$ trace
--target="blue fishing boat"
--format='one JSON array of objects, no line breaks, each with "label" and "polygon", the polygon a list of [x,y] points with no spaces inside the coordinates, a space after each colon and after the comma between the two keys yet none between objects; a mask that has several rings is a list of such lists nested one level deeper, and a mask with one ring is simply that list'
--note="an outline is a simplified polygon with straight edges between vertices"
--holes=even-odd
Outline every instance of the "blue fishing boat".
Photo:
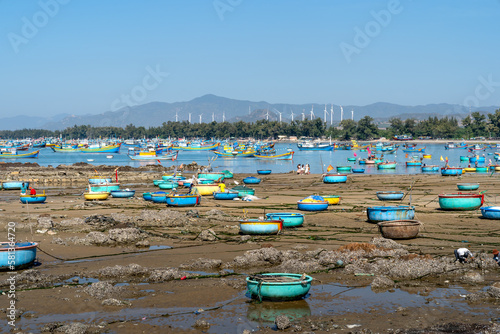
[{"label": "blue fishing boat", "polygon": [[459,211],[464,211],[475,210],[481,207],[484,201],[484,194],[470,193],[458,193],[454,194],[439,194],[439,205],[442,210]]},{"label": "blue fishing boat", "polygon": [[305,142],[298,143],[297,146],[298,147],[300,151],[331,151],[335,148],[334,147],[335,144],[325,143],[314,143],[309,141],[305,141]]},{"label": "blue fishing boat", "polygon": [[222,172],[216,172],[212,173],[198,173],[197,178],[200,179],[205,179],[221,182],[224,180],[225,176],[226,175]]},{"label": "blue fishing boat", "polygon": [[347,180],[347,175],[345,174],[324,174],[323,177],[323,183],[345,183]]},{"label": "blue fishing boat", "polygon": [[272,171],[270,170],[257,170],[257,174],[262,175],[267,175],[271,174]]},{"label": "blue fishing boat", "polygon": [[400,191],[377,191],[376,194],[378,199],[381,200],[400,200],[403,198],[404,194],[404,192]]},{"label": "blue fishing boat", "polygon": [[282,220],[283,222],[283,227],[295,227],[302,226],[304,221],[304,214],[298,213],[280,212],[278,213],[267,213],[266,215],[266,219],[269,220]]},{"label": "blue fishing boat", "polygon": [[223,192],[219,191],[214,192],[213,195],[214,199],[219,200],[233,200],[233,199],[238,197],[239,195],[238,191],[227,190]]},{"label": "blue fishing boat", "polygon": [[411,161],[406,161],[406,167],[420,167],[422,164],[422,162],[418,160],[409,160]]},{"label": "blue fishing boat", "polygon": [[35,151],[27,153],[19,153],[16,151],[14,151],[0,152],[0,159],[11,159],[30,158],[37,158],[38,156],[40,151],[38,150],[36,151]]},{"label": "blue fishing boat", "polygon": [[249,177],[247,177],[243,179],[243,182],[246,184],[259,184],[261,181],[261,179],[251,176]]},{"label": "blue fishing boat", "polygon": [[246,278],[247,288],[251,298],[262,300],[270,300],[279,301],[300,299],[307,295],[310,289],[312,281],[312,277],[307,275],[284,273],[266,273],[264,274],[253,275]]},{"label": "blue fishing boat", "polygon": [[119,153],[120,147],[121,144],[118,144],[114,145],[110,145],[98,147],[95,147],[81,148],[80,152],[85,153]]},{"label": "blue fishing boat", "polygon": [[151,198],[152,202],[157,203],[166,203],[166,193],[156,192],[158,193],[153,193],[151,194]]},{"label": "blue fishing boat", "polygon": [[18,190],[22,188],[24,183],[24,187],[27,188],[29,187],[29,182],[19,181],[6,181],[2,182],[2,188],[6,190]]},{"label": "blue fishing boat", "polygon": [[421,169],[423,173],[438,172],[439,172],[440,167],[437,165],[424,165],[426,166],[422,166]]},{"label": "blue fishing boat", "polygon": [[117,190],[112,190],[110,193],[113,198],[130,198],[134,196],[135,194],[135,190],[121,189]]},{"label": "blue fishing boat", "polygon": [[283,222],[280,220],[266,220],[250,219],[245,220],[239,220],[240,226],[240,233],[244,234],[257,235],[277,234],[280,233],[283,227]]},{"label": "blue fishing boat", "polygon": [[463,173],[463,169],[459,167],[442,167],[441,170],[441,175],[446,176],[455,176],[460,175]]},{"label": "blue fishing boat", "polygon": [[[2,242],[0,245],[0,270],[13,269],[17,270],[18,269],[24,268],[34,263],[36,256],[36,254],[38,243],[34,242],[18,242],[12,243],[6,242]],[[14,254],[14,259],[11,258]]]},{"label": "blue fishing boat", "polygon": [[426,148],[426,147],[421,148],[409,147],[411,148],[407,148],[403,149],[403,152],[406,153],[424,153]]},{"label": "blue fishing boat", "polygon": [[479,183],[458,183],[457,186],[458,190],[477,190],[479,187]]},{"label": "blue fishing boat", "polygon": [[201,195],[185,194],[167,194],[166,197],[166,202],[168,206],[174,206],[178,207],[193,206],[199,205],[201,200]]},{"label": "blue fishing boat", "polygon": [[500,219],[500,207],[496,206],[490,206],[488,207],[482,207],[480,208],[481,212],[483,218],[490,219]]},{"label": "blue fishing boat", "polygon": [[485,157],[483,156],[472,156],[474,157],[470,157],[469,161],[472,163],[478,162],[479,163],[485,163]]},{"label": "blue fishing boat", "polygon": [[143,194],[143,199],[147,201],[152,201],[152,193],[150,192],[146,192],[144,193]]},{"label": "blue fishing boat", "polygon": [[415,213],[415,208],[412,206],[377,206],[373,207],[368,207],[367,210],[368,221],[373,222],[389,221],[398,220],[409,220],[414,219]]},{"label": "blue fishing boat", "polygon": [[382,162],[377,164],[377,169],[395,169],[397,165],[397,163],[395,162]]},{"label": "blue fishing boat", "polygon": [[44,190],[42,194],[31,195],[29,194],[22,194],[20,195],[20,199],[21,203],[26,204],[44,203],[46,200],[46,195]]},{"label": "blue fishing boat", "polygon": [[298,209],[302,211],[320,211],[327,210],[329,205],[329,202],[325,200],[321,201],[311,202],[304,202],[304,200],[299,200],[301,201],[297,201]]},{"label": "blue fishing boat", "polygon": [[364,173],[365,171],[365,169],[363,168],[353,168],[352,171],[352,173]]}]

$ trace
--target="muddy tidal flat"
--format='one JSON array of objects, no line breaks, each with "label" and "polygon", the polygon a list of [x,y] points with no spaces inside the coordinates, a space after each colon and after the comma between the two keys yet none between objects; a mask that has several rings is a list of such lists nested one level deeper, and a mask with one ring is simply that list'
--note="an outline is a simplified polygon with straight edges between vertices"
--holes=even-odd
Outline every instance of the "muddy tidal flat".
[{"label": "muddy tidal flat", "polygon": [[[119,169],[118,180],[121,187],[136,190],[135,197],[127,199],[109,197],[106,201],[85,201],[83,195],[89,177],[97,173],[115,178],[114,167],[81,165],[50,167],[4,164],[0,168],[1,180],[26,180],[48,195],[46,204],[20,204],[18,190],[0,190],[0,228],[6,241],[9,222],[16,222],[15,236],[18,241],[35,241],[39,244],[35,266],[15,272],[0,272],[1,310],[0,332],[45,333],[317,333],[500,333],[500,267],[492,259],[491,251],[500,247],[500,222],[495,220],[482,219],[480,211],[445,211],[439,209],[438,193],[457,193],[457,183],[477,182],[485,196],[485,206],[500,206],[500,176],[496,174],[465,174],[459,177],[444,177],[440,175],[349,175],[346,183],[324,184],[320,175],[273,174],[260,176],[261,184],[251,185],[258,200],[215,201],[211,196],[203,196],[199,206],[179,208],[144,201],[141,193],[159,190],[152,183],[166,172],[159,166]],[[271,212],[297,212],[297,201],[314,194],[341,196],[340,204],[329,206],[326,211],[306,212],[303,227],[285,229],[280,235],[252,236],[239,234],[239,219],[262,217]],[[257,301],[248,297],[245,279],[248,274],[263,273],[306,273],[314,278],[309,294],[303,300],[284,302]],[[422,223],[418,237],[406,240],[383,239],[376,224],[367,222],[367,207],[400,204],[415,206],[416,218]],[[462,247],[471,249],[475,260],[465,264],[454,262],[453,250]],[[376,191],[402,191],[407,193],[402,201],[378,201]],[[8,316],[10,280],[15,275],[15,328]],[[230,188],[252,174],[236,174],[224,182]],[[188,178],[195,171],[186,169],[182,174]]]}]

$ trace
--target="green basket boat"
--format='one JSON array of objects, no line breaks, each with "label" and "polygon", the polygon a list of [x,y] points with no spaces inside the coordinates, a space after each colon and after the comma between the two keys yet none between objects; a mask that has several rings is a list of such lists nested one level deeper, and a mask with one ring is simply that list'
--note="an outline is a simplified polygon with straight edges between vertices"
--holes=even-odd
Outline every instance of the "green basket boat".
[{"label": "green basket boat", "polygon": [[267,274],[253,275],[246,278],[248,292],[251,298],[262,300],[273,300],[277,301],[290,300],[295,300],[303,298],[309,292],[313,278],[311,276],[305,275],[285,273],[265,273]]}]

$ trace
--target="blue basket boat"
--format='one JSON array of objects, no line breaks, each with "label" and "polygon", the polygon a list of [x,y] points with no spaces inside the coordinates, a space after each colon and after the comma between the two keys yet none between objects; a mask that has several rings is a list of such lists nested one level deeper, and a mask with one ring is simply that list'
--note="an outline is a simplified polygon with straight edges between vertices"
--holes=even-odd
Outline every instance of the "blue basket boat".
[{"label": "blue basket boat", "polygon": [[22,188],[24,183],[24,187],[27,188],[29,187],[29,182],[17,181],[6,181],[2,182],[2,188],[6,190],[18,190]]},{"label": "blue basket boat", "polygon": [[298,208],[299,210],[304,211],[320,211],[327,210],[329,205],[329,202],[325,200],[321,202],[304,202],[301,200],[297,202]]},{"label": "blue basket boat", "polygon": [[135,194],[135,190],[132,190],[125,189],[121,190],[114,190],[110,192],[111,196],[114,198],[130,198],[134,196]]},{"label": "blue basket boat", "polygon": [[304,221],[304,214],[298,213],[292,213],[287,212],[283,213],[267,213],[266,215],[266,219],[275,220],[282,220],[283,222],[283,227],[295,227],[302,226]]},{"label": "blue basket boat", "polygon": [[166,203],[166,195],[168,195],[164,192],[153,192],[155,193],[151,193],[151,201],[155,203]]},{"label": "blue basket boat", "polygon": [[479,187],[479,183],[458,183],[457,186],[458,190],[477,190]]},{"label": "blue basket boat", "polygon": [[460,175],[463,173],[463,169],[458,167],[452,167],[444,168],[445,167],[441,168],[441,175],[446,176],[455,176]]},{"label": "blue basket boat", "polygon": [[89,183],[92,184],[110,183],[112,182],[112,180],[111,178],[107,178],[99,176],[97,176],[89,178]]},{"label": "blue basket boat", "polygon": [[305,275],[285,273],[268,273],[246,277],[247,289],[252,299],[281,301],[301,299],[307,295],[310,289],[313,278],[311,276]]},{"label": "blue basket boat", "polygon": [[414,219],[415,213],[415,208],[412,206],[377,206],[373,207],[368,207],[367,210],[368,221],[373,222],[389,221],[398,220],[410,220]]},{"label": "blue basket boat", "polygon": [[363,168],[353,168],[352,171],[352,173],[364,173],[365,171],[365,169]]},{"label": "blue basket boat", "polygon": [[472,163],[478,162],[479,163],[484,163],[485,161],[485,157],[483,156],[478,157],[474,156],[475,157],[472,157],[468,160]]},{"label": "blue basket boat", "polygon": [[251,176],[249,177],[247,177],[243,179],[243,182],[246,184],[259,184],[261,181],[261,179]]},{"label": "blue basket boat", "polygon": [[[12,261],[14,261],[14,268],[19,269],[27,267],[32,264],[35,260],[38,243],[34,242],[17,242],[13,244],[6,242],[2,242],[0,245],[0,270],[10,269],[11,264],[12,266]],[[9,254],[11,257],[14,253],[16,259],[9,259]]]},{"label": "blue basket boat", "polygon": [[404,194],[404,192],[400,191],[378,191],[377,193],[376,191],[377,198],[380,200],[400,200],[403,198]]},{"label": "blue basket boat", "polygon": [[153,193],[149,192],[145,192],[144,194],[143,192],[143,199],[147,201],[152,201],[152,197],[151,194]]},{"label": "blue basket boat", "polygon": [[345,183],[347,180],[347,175],[345,174],[326,174],[324,175],[323,176],[323,183]]},{"label": "blue basket boat", "polygon": [[454,194],[439,194],[439,205],[442,210],[459,211],[464,211],[475,210],[481,207],[484,201],[484,194],[470,193],[458,193]]},{"label": "blue basket boat", "polygon": [[439,172],[440,168],[438,165],[425,165],[427,166],[422,166],[421,169],[423,173]]},{"label": "blue basket boat", "polygon": [[214,199],[219,200],[233,200],[233,199],[238,197],[239,195],[238,191],[227,190],[223,192],[218,191],[214,192],[213,195]]},{"label": "blue basket boat", "polygon": [[91,189],[91,192],[109,192],[121,189],[118,187],[120,187],[119,183],[101,183],[97,184],[89,184],[89,188]]},{"label": "blue basket boat", "polygon": [[195,206],[200,204],[201,199],[201,195],[185,194],[167,194],[166,197],[166,201],[167,205],[172,206],[182,207],[189,206]]},{"label": "blue basket boat", "polygon": [[21,203],[26,204],[32,204],[43,203],[46,201],[46,197],[45,192],[44,190],[42,194],[30,195],[31,194],[20,195],[20,199]]},{"label": "blue basket boat", "polygon": [[496,206],[491,206],[487,207],[481,207],[481,213],[483,218],[490,219],[500,219],[500,207]]},{"label": "blue basket boat", "polygon": [[280,220],[266,220],[250,219],[245,220],[239,220],[240,226],[240,233],[244,234],[255,235],[261,235],[276,234],[280,233],[283,227],[283,222]]},{"label": "blue basket boat", "polygon": [[270,170],[257,170],[257,174],[262,175],[268,175],[272,173],[272,171]]}]

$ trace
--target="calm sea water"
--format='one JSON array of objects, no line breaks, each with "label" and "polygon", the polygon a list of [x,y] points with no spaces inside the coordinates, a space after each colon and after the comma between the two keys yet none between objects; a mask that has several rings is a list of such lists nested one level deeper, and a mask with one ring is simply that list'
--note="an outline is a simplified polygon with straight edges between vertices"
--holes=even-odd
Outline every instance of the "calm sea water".
[{"label": "calm sea water", "polygon": [[[275,146],[278,152],[284,153],[290,148],[295,152],[293,160],[280,160],[268,161],[252,158],[218,158],[212,162],[212,166],[215,171],[229,170],[236,173],[255,173],[260,169],[270,169],[274,173],[286,173],[296,170],[296,165],[310,163],[312,174],[321,174],[330,164],[334,167],[350,165],[354,168],[365,168],[365,174],[414,174],[421,173],[421,167],[405,167],[405,161],[410,160],[412,156],[421,156],[416,153],[404,153],[401,146],[396,153],[383,155],[386,160],[399,162],[395,170],[377,170],[376,166],[370,165],[360,165],[356,162],[348,162],[347,158],[354,157],[354,153],[359,158],[366,158],[369,153],[356,150],[350,151],[346,150],[326,151],[299,151],[296,144],[288,143],[277,143]],[[34,159],[3,160],[7,162],[35,162],[42,166],[70,165],[79,162],[85,162],[96,166],[103,165],[129,166],[136,167],[159,163],[155,160],[149,161],[133,161],[127,155],[127,147],[123,146],[119,154],[112,154],[113,158],[106,158],[110,154],[100,153],[66,153],[54,152],[49,148],[41,149],[39,157]],[[466,150],[460,149],[445,150],[444,144],[426,144],[418,144],[417,148],[425,147],[425,154],[432,154],[432,159],[422,159],[428,165],[435,165],[444,166],[444,162],[440,161],[440,157],[448,157],[450,166],[456,166],[467,167],[468,162],[460,162],[460,156],[466,156],[471,154]],[[206,166],[216,156],[210,151],[200,151],[196,152],[180,151],[177,161],[162,160],[160,164],[167,166],[178,165],[182,163],[187,164],[194,162]],[[496,149],[488,149],[475,152],[480,156],[485,155],[487,165],[490,160],[495,164],[494,153]]]}]

